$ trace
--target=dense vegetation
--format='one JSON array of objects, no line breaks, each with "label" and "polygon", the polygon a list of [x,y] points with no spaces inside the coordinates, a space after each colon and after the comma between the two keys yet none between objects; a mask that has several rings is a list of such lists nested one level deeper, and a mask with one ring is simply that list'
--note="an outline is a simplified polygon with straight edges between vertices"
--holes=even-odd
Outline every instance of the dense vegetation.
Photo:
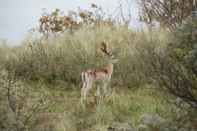
[{"label": "dense vegetation", "polygon": [[191,12],[195,10],[197,5],[196,1],[194,0],[166,0],[164,1],[160,0],[154,1],[156,0],[140,0],[141,6],[141,20],[147,23],[152,25],[157,24],[159,23],[162,27],[169,28],[167,29],[173,30],[182,25],[188,17],[189,16],[191,15]]},{"label": "dense vegetation", "polygon": [[[83,24],[77,25],[77,29],[70,31],[70,26],[68,26],[69,30],[62,31],[63,28],[58,28],[61,33],[53,35],[51,38],[47,32],[47,37],[35,38],[30,36],[26,38],[21,46],[17,47],[9,47],[2,43],[0,47],[0,130],[11,131],[24,131],[28,130],[37,131],[41,130],[64,131],[88,131],[97,130],[101,131],[112,130],[116,131],[114,125],[117,126],[132,126],[140,131],[164,131],[162,130],[177,131],[181,130],[188,131],[193,131],[197,129],[197,118],[196,114],[197,104],[197,43],[196,30],[197,24],[195,20],[187,19],[186,23],[176,28],[175,32],[170,32],[162,28],[153,28],[151,31],[143,29],[140,31],[136,31],[125,26],[119,23],[110,24],[106,24],[107,19],[98,19],[94,17],[93,24],[82,21]],[[100,44],[103,40],[107,41],[112,48],[114,55],[119,61],[114,68],[114,73],[110,84],[111,94],[99,104],[96,103],[95,88],[91,91],[85,109],[80,104],[80,92],[81,86],[80,73],[84,70],[91,68],[100,68],[109,61],[102,55],[98,49]],[[54,22],[61,24],[52,16]],[[55,28],[46,29],[49,31]],[[46,28],[42,28],[41,33]],[[54,33],[54,29],[50,32]]]}]

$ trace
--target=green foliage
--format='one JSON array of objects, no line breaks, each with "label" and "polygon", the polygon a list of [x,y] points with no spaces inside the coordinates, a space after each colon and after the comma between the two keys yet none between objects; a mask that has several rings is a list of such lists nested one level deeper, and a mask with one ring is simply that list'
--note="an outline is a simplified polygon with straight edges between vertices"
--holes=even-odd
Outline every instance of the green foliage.
[{"label": "green foliage", "polygon": [[37,113],[39,113],[45,111],[45,110],[49,104],[49,101],[46,96],[46,92],[44,92],[40,88],[39,92],[34,90],[34,89],[29,87],[29,85],[27,85],[20,81],[16,79],[14,75],[10,71],[9,73],[4,70],[0,70],[0,130],[5,131],[19,131],[17,130],[24,131],[30,129],[34,122],[36,118]]},{"label": "green foliage", "polygon": [[[84,70],[91,68],[99,68],[107,64],[108,62],[106,58],[102,56],[102,55],[98,50],[100,44],[103,40],[107,40],[112,48],[114,55],[119,61],[115,66],[114,74],[112,80],[112,86],[138,87],[146,81],[146,78],[144,77],[139,63],[144,60],[136,56],[139,52],[135,51],[139,46],[150,41],[150,34],[147,32],[136,32],[123,27],[118,27],[114,29],[105,26],[94,29],[90,28],[82,28],[73,34],[68,33],[64,33],[63,35],[56,38],[52,38],[49,40],[35,40],[27,39],[21,47],[14,49],[14,51],[10,53],[8,59],[5,63],[5,69],[14,71],[17,77],[25,80],[44,81],[55,84],[62,83],[67,83],[77,85],[79,85],[80,81],[80,73]],[[155,34],[157,38],[154,39],[155,42],[159,41],[161,42],[165,40],[165,35],[160,35],[160,31],[156,31]]]},{"label": "green foliage", "polygon": [[195,21],[190,21],[188,22],[176,31],[176,43],[173,44],[172,49],[176,52],[172,52],[174,56],[178,59],[178,61],[184,64],[184,66],[186,66],[188,70],[190,70],[195,74],[197,75],[197,69],[196,71],[197,63],[197,36],[196,32],[197,26],[197,22]]},{"label": "green foliage", "polygon": [[[40,129],[37,130],[47,129],[49,125],[53,126],[54,130],[58,130],[58,128],[72,131],[83,130],[91,131],[92,130],[102,130],[100,129],[106,130],[109,125],[114,122],[126,122],[133,123],[136,127],[140,122],[140,116],[145,113],[155,113],[159,112],[162,117],[167,117],[172,116],[171,111],[171,104],[166,101],[163,97],[163,94],[158,92],[151,88],[140,89],[132,90],[124,89],[120,91],[118,89],[113,91],[109,98],[104,101],[100,104],[96,104],[94,100],[93,94],[92,92],[88,98],[88,100],[85,110],[80,104],[80,92],[77,90],[72,90],[62,93],[63,90],[58,88],[54,89],[49,89],[45,88],[45,92],[46,91],[50,93],[46,96],[52,100],[54,104],[50,104],[44,114],[48,114],[43,116],[43,113],[39,113],[41,114],[33,120],[38,122],[43,120]],[[40,124],[35,122],[35,125],[31,128],[34,129]],[[39,88],[33,91],[41,93]],[[55,119],[54,123],[53,121],[47,121],[50,119]],[[57,118],[53,115],[56,114],[56,116],[60,116],[60,118]],[[47,117],[44,120],[43,117]],[[44,123],[48,123],[47,125]],[[43,126],[46,125],[46,127]]]},{"label": "green foliage", "polygon": [[161,42],[157,41],[158,43],[152,43],[155,41],[151,41],[147,46],[144,42],[144,45],[140,46],[139,51],[140,52],[139,57],[143,59],[141,65],[147,65],[141,67],[144,68],[143,74],[144,72],[148,79],[149,78],[152,83],[155,83],[166,90],[171,94],[177,97],[179,97],[189,104],[194,108],[197,108],[197,102],[196,71],[196,37],[192,38],[193,33],[192,30],[196,30],[195,26],[196,27],[193,23],[189,23],[179,30],[178,30],[169,37],[169,42],[165,44],[167,45],[164,47],[159,49],[157,44],[160,43]]}]

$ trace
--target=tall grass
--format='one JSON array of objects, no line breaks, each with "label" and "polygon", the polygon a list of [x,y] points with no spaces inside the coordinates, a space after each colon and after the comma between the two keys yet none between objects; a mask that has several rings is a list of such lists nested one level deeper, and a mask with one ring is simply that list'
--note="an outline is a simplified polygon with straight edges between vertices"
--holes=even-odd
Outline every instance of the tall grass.
[{"label": "tall grass", "polygon": [[54,38],[50,38],[50,40],[34,39],[26,39],[23,45],[12,52],[10,56],[6,67],[11,69],[7,70],[14,70],[17,76],[23,79],[30,80],[43,80],[51,83],[62,82],[77,85],[80,83],[80,72],[89,68],[97,68],[101,67],[107,63],[107,58],[102,55],[98,50],[100,43],[104,40],[108,41],[109,45],[112,47],[115,57],[119,59],[119,62],[115,66],[114,74],[112,80],[112,85],[114,86],[137,87],[144,83],[146,79],[142,74],[140,64],[141,59],[138,54],[140,53],[138,49],[139,47],[143,52],[143,47],[146,48],[146,46],[153,46],[159,48],[165,44],[166,40],[166,33],[161,31],[156,31],[151,34],[148,32],[139,32],[131,30],[121,26],[117,27],[113,27],[102,26],[104,27],[94,28],[84,27],[80,29],[73,34],[65,33],[60,36]]}]

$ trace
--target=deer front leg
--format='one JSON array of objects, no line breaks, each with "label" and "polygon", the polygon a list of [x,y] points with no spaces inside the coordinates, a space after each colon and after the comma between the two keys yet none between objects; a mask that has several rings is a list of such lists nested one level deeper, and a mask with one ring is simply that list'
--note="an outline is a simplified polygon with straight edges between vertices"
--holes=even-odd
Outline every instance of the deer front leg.
[{"label": "deer front leg", "polygon": [[100,87],[101,86],[97,85],[97,89],[96,94],[97,98],[96,102],[97,100],[97,104],[99,104],[101,99],[101,94]]},{"label": "deer front leg", "polygon": [[103,92],[104,98],[105,96],[106,98],[109,93],[109,89],[110,87],[109,86],[111,78],[111,76],[108,76],[110,77],[106,79],[103,84]]},{"label": "deer front leg", "polygon": [[87,87],[88,78],[86,73],[84,72],[82,72],[81,77],[82,82],[81,95],[81,103],[82,105],[85,99],[85,90]]}]

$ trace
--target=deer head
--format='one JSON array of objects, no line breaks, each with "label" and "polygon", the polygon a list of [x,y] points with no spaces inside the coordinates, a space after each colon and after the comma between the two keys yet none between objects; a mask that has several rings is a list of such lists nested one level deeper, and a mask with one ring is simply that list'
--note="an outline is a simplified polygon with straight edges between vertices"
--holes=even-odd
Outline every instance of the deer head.
[{"label": "deer head", "polygon": [[114,55],[113,54],[112,49],[106,41],[103,41],[101,44],[101,48],[100,48],[102,52],[110,58],[110,63],[117,63],[118,61],[118,59],[114,59]]}]

